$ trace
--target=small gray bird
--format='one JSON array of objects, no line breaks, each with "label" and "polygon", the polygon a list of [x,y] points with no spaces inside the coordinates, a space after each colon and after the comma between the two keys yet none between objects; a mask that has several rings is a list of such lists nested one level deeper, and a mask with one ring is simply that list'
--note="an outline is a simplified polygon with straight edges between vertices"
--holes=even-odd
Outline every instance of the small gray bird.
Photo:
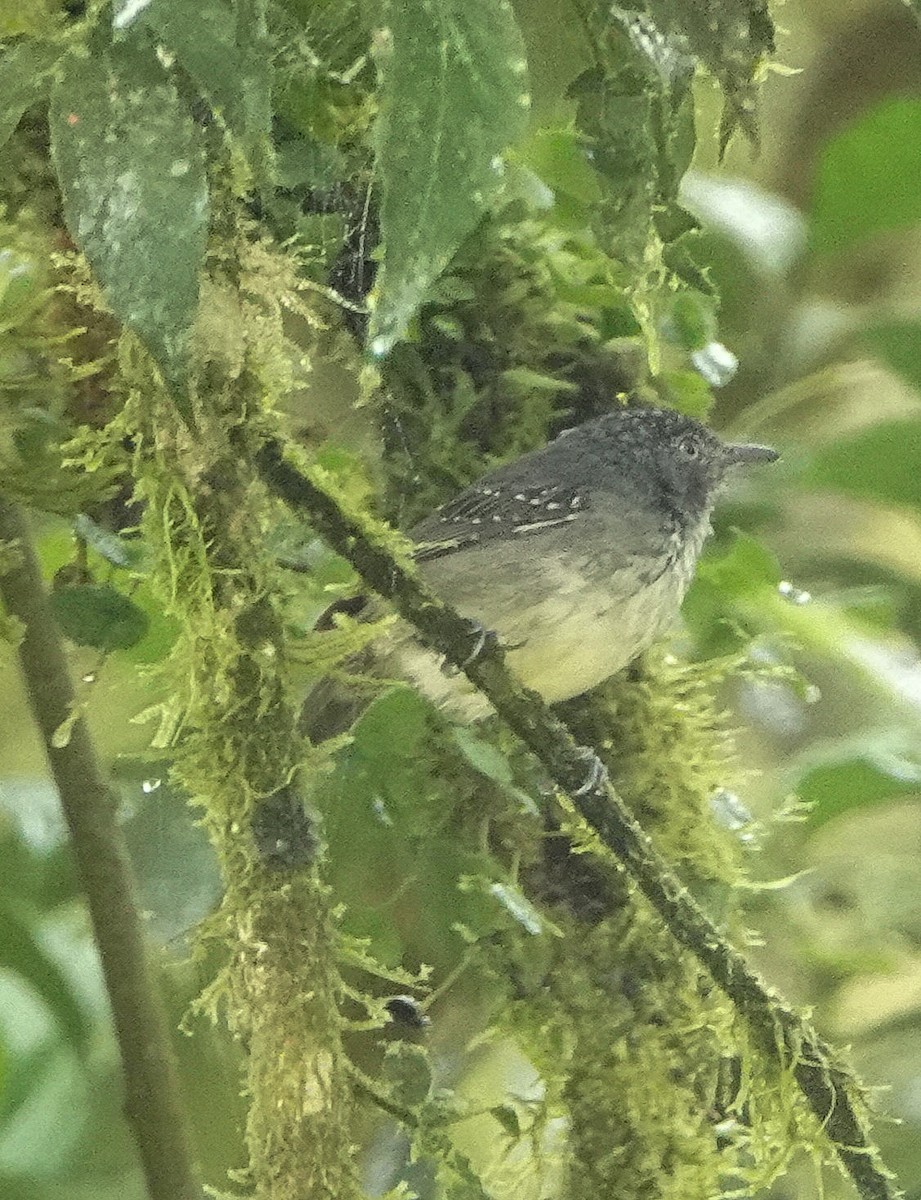
[{"label": "small gray bird", "polygon": [[[722,484],[735,466],[775,461],[778,453],[766,446],[725,444],[700,423],[670,410],[634,406],[619,409],[566,432],[546,446],[490,472],[417,525],[409,535],[419,545],[415,557],[425,581],[460,612],[498,635],[508,651],[508,662],[523,683],[553,703],[587,692],[625,666],[663,634],[675,620],[710,528],[710,516]],[[413,679],[435,703],[463,719],[474,719],[490,711],[484,699],[462,678],[451,678],[402,625],[374,647],[379,669]]]}]

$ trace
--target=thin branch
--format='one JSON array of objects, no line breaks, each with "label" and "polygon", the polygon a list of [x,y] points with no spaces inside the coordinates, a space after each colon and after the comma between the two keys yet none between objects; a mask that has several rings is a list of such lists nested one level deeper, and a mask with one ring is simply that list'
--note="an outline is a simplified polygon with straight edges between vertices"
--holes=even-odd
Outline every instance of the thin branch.
[{"label": "thin branch", "polygon": [[348,561],[374,590],[392,601],[402,617],[414,626],[425,642],[461,669],[488,698],[499,715],[534,754],[604,844],[612,850],[678,942],[690,951],[742,1014],[764,1052],[777,1059],[779,1070],[791,1069],[806,1100],[863,1200],[895,1200],[900,1194],[872,1142],[859,1084],[808,1022],[773,992],[717,928],[660,854],[607,779],[587,791],[581,792],[586,773],[586,757],[565,725],[553,715],[537,694],[523,689],[505,665],[502,646],[493,646],[470,662],[470,626],[366,531],[366,525],[349,515],[330,492],[286,461],[281,443],[268,441],[256,456],[257,469],[267,486],[289,505],[307,513],[315,529]]},{"label": "thin branch", "polygon": [[0,496],[0,542],[13,543],[12,564],[0,578],[0,596],[9,615],[19,619],[25,630],[18,652],[32,712],[41,734],[66,819],[102,965],[124,1070],[126,1116],[131,1125],[141,1159],[150,1200],[201,1200],[201,1188],[196,1182],[166,1018],[154,975],[146,958],[142,925],[138,912],[125,844],[116,814],[116,799],[103,775],[83,717],[74,721],[66,745],[55,745],[55,732],[72,716],[74,694],[59,633],[48,602],[26,521],[19,508]]}]

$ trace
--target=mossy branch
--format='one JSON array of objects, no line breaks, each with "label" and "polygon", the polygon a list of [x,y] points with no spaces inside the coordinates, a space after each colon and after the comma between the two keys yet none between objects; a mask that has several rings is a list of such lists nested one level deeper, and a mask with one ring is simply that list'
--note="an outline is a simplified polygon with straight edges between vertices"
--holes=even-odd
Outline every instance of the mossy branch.
[{"label": "mossy branch", "polygon": [[566,726],[552,714],[537,694],[521,687],[505,664],[502,646],[491,646],[471,662],[471,625],[426,587],[413,572],[400,564],[383,542],[369,533],[367,523],[349,515],[331,492],[287,461],[281,443],[271,439],[258,452],[255,463],[265,484],[287,504],[306,513],[315,529],[351,564],[372,589],[392,601],[402,617],[414,626],[425,642],[458,667],[486,695],[499,715],[530,749],[604,845],[613,852],[675,938],[692,953],[743,1016],[763,1052],[776,1059],[780,1070],[792,1069],[800,1090],[863,1200],[893,1200],[900,1195],[871,1138],[861,1088],[854,1076],[836,1061],[835,1053],[806,1021],[773,992],[717,928],[657,850],[607,779],[583,792],[587,760]]},{"label": "mossy branch", "polygon": [[133,1129],[150,1200],[200,1200],[202,1193],[195,1178],[168,1027],[154,974],[148,962],[124,837],[117,819],[115,798],[102,772],[84,718],[75,720],[65,745],[56,745],[55,732],[72,716],[74,694],[57,625],[54,621],[24,515],[17,506],[0,497],[0,542],[14,543],[16,551],[0,576],[0,594],[8,615],[20,621],[24,630],[18,653],[32,712],[40,732],[68,826],[100,956],[124,1070],[126,1116]]}]

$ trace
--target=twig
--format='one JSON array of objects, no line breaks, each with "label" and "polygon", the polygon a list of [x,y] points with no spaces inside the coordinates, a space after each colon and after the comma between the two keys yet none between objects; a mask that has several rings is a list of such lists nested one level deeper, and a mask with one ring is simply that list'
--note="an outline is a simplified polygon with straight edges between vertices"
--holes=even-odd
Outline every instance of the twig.
[{"label": "twig", "polygon": [[350,563],[373,589],[393,602],[401,616],[414,626],[424,641],[458,667],[486,695],[499,715],[530,749],[601,840],[615,854],[677,941],[691,951],[744,1017],[764,1052],[777,1059],[780,1069],[792,1069],[802,1093],[863,1200],[895,1200],[900,1194],[871,1140],[858,1082],[836,1062],[834,1053],[808,1023],[775,994],[724,937],[656,849],[607,779],[583,793],[587,760],[564,724],[555,718],[539,696],[521,687],[505,665],[502,646],[494,646],[470,662],[470,626],[366,531],[367,525],[348,515],[330,491],[286,462],[282,445],[272,439],[256,454],[256,467],[267,486],[292,507],[306,512],[316,530]]},{"label": "twig", "polygon": [[103,775],[84,718],[74,721],[65,745],[54,745],[54,734],[72,716],[74,693],[58,630],[47,599],[26,521],[19,508],[0,496],[0,542],[14,543],[13,563],[0,577],[0,595],[9,615],[21,621],[25,631],[18,651],[33,716],[38,726],[66,818],[102,964],[124,1070],[126,1116],[131,1125],[141,1159],[150,1200],[201,1200],[202,1192],[195,1178],[168,1028],[154,975],[145,956],[144,940],[123,835],[116,817],[116,800]]}]

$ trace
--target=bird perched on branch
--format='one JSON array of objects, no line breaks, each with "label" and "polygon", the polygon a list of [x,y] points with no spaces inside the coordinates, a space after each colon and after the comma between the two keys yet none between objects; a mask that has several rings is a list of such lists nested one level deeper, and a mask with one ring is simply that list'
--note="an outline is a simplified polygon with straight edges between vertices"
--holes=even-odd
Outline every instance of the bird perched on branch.
[{"label": "bird perched on branch", "polygon": [[[725,443],[699,422],[670,410],[636,405],[620,408],[563,433],[546,446],[487,473],[416,526],[409,535],[418,547],[414,557],[427,584],[462,614],[498,635],[508,651],[507,661],[524,684],[554,704],[590,690],[630,663],[668,629],[676,618],[710,528],[711,513],[726,477],[737,467],[774,461],[778,454],[767,446]],[[488,702],[463,678],[447,676],[433,656],[402,623],[374,644],[373,654],[379,671],[412,679],[436,704],[464,720],[488,714]]]}]

